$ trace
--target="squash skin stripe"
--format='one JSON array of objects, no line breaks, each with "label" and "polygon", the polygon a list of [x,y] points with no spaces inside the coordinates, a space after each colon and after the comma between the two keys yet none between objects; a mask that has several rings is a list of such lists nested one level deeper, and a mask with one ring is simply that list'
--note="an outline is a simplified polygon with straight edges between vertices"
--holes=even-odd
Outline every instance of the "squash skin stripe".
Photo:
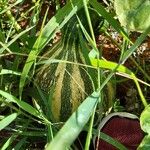
[{"label": "squash skin stripe", "polygon": [[60,116],[61,106],[62,108],[61,103],[62,105],[61,101],[62,102],[61,96],[62,86],[64,78],[65,73],[65,69],[60,69],[62,68],[66,68],[66,64],[64,63],[60,63],[57,68],[57,70],[55,76],[55,80],[56,78],[55,85],[56,83],[55,89],[52,100],[52,108],[51,106],[52,112],[53,117],[54,115],[55,120],[59,120]]},{"label": "squash skin stripe", "polygon": [[[72,91],[70,86],[71,78],[69,74],[65,71],[65,73],[63,77],[62,87],[61,92],[61,104],[64,104],[62,105],[61,106],[60,115],[61,121],[66,121],[70,115],[72,111],[72,102],[71,104],[72,98],[72,94],[71,96]],[[66,66],[66,70],[71,74],[72,74],[72,68],[71,64],[69,64]]]},{"label": "squash skin stripe", "polygon": [[73,75],[72,79],[73,78],[71,82],[72,92],[71,91],[72,97],[72,114],[84,99],[85,97],[85,93],[83,92],[86,92],[82,90],[84,90],[84,84],[80,74],[79,67],[75,65],[74,64],[72,75],[73,73]]}]

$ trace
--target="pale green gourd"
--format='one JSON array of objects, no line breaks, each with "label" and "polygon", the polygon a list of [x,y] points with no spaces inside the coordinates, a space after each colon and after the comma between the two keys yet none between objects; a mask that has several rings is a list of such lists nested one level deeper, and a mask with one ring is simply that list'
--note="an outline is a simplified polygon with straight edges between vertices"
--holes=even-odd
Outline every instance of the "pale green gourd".
[{"label": "pale green gourd", "polygon": [[122,26],[126,27],[128,30],[133,31],[143,32],[144,31],[150,26],[150,0],[114,0],[114,7],[116,11],[117,16]]}]

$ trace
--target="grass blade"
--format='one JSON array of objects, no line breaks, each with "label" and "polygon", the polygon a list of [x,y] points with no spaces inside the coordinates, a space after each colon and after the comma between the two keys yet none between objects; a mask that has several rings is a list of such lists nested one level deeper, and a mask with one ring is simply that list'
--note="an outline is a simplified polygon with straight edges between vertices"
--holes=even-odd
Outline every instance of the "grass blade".
[{"label": "grass blade", "polygon": [[0,149],[2,150],[6,150],[8,147],[9,149],[9,147],[17,137],[18,135],[13,134],[4,144]]},{"label": "grass blade", "polygon": [[2,69],[1,71],[0,69],[0,75],[9,74],[11,74],[19,76],[21,75],[21,73],[11,70],[6,69]]},{"label": "grass blade", "polygon": [[2,120],[0,122],[0,131],[10,124],[11,122],[15,120],[18,114],[16,113],[14,113],[6,117]]},{"label": "grass blade", "polygon": [[142,45],[141,44],[149,33],[150,33],[150,26],[146,31],[145,29],[145,33],[144,31],[140,36],[135,42],[133,46],[131,46],[131,48],[124,53],[121,61],[122,61],[123,64],[133,53],[138,47],[138,46]]},{"label": "grass blade", "polygon": [[[100,138],[112,145],[116,147],[117,148],[119,149],[117,150],[127,150],[127,148],[119,142],[108,135],[107,135],[104,133],[100,132],[99,138]],[[93,134],[97,136],[98,135],[98,131],[94,129],[93,130]]]},{"label": "grass blade", "polygon": [[21,149],[22,146],[28,142],[26,142],[27,138],[26,136],[25,138],[21,139],[16,145],[13,149],[13,150],[17,150]]}]

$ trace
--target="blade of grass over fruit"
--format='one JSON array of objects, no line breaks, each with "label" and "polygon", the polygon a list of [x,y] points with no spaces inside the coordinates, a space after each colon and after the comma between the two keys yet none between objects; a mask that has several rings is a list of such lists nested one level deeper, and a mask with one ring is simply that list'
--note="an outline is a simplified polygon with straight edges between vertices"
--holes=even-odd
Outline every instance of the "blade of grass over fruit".
[{"label": "blade of grass over fruit", "polygon": [[[98,50],[94,42],[84,27],[81,22],[81,21],[77,15],[77,17],[78,21],[83,33],[84,33],[84,37],[85,36],[87,40],[96,52],[99,52],[98,51]],[[99,53],[95,53],[97,54]]]},{"label": "blade of grass over fruit", "polygon": [[[78,20],[78,21],[83,33],[84,33],[84,35],[86,38],[88,42],[89,42],[93,49],[90,51],[90,54],[93,52],[94,54],[93,55],[88,55],[89,59],[90,57],[95,58],[99,58],[99,51],[96,46],[95,39],[94,42],[82,24],[79,18],[77,16]],[[98,88],[102,87],[101,86],[100,83],[101,85],[101,73],[100,68],[97,68],[97,74],[98,84]]]},{"label": "blade of grass over fruit", "polygon": [[23,89],[25,81],[27,77],[28,73],[30,69],[30,68],[35,61],[36,58],[38,54],[38,51],[40,43],[42,40],[42,38],[43,30],[46,19],[48,13],[48,9],[47,9],[42,23],[40,32],[39,36],[35,42],[35,45],[34,43],[32,50],[31,48],[31,52],[30,52],[25,64],[21,75],[19,86],[19,98],[21,99]]},{"label": "blade of grass over fruit", "polygon": [[119,22],[114,19],[113,16],[110,15],[110,13],[108,13],[105,9],[101,4],[102,3],[98,3],[96,0],[92,0],[88,2],[97,10],[97,12],[101,14],[103,18],[104,17],[108,22],[108,24],[109,22],[111,26],[112,25],[117,32],[118,30],[118,34],[119,33],[128,40],[130,41],[127,34],[120,25]]},{"label": "blade of grass over fruit", "polygon": [[57,134],[51,142],[47,147],[46,150],[63,150],[69,147],[77,137],[85,125],[88,121],[90,116],[91,116],[94,109],[96,105],[99,100],[99,92],[93,92],[90,96],[86,98],[76,111],[77,112],[74,112]]},{"label": "blade of grass over fruit", "polygon": [[61,27],[66,23],[66,19],[68,21],[76,12],[79,9],[83,6],[82,1],[74,0],[72,2],[75,7],[72,10],[72,5],[69,3],[61,9],[59,11],[46,25],[42,30],[40,35],[36,41],[27,59],[24,67],[22,73],[19,86],[19,93],[21,98],[23,88],[25,83],[26,78],[29,72],[31,67],[35,61],[35,60],[37,56],[47,43],[53,38],[59,26],[59,30],[60,28]]},{"label": "blade of grass over fruit", "polygon": [[[87,1],[85,0],[83,0],[84,7],[86,15],[88,22],[88,23],[90,30],[92,39],[91,39],[93,46],[96,50],[95,50],[97,53],[96,58],[99,58],[99,51],[98,51],[96,46],[96,42],[93,29],[92,26],[91,20],[88,9],[87,5]],[[85,149],[86,150],[88,150],[90,147],[90,143],[92,135],[92,129],[94,121],[95,113],[96,109],[96,105],[95,108],[93,110],[92,115],[90,121],[90,123],[88,133],[86,138]],[[101,76],[100,68],[97,69],[98,77],[97,75],[98,79],[98,84],[99,82],[98,87],[99,89],[100,87],[100,82],[101,84],[100,80]],[[86,34],[90,39],[90,37],[84,28],[81,22],[80,23],[81,28],[82,26],[82,30],[86,38]],[[79,18],[78,20],[80,21]],[[100,96],[99,99],[101,98]]]},{"label": "blade of grass over fruit", "polygon": [[[95,39],[92,27],[90,24],[91,22],[90,23],[91,20],[89,14],[90,13],[86,10],[86,6],[85,5],[85,9],[87,16],[87,20],[88,18],[89,25],[91,32],[92,35],[93,33],[92,38],[90,36],[82,24],[80,18],[77,16],[78,21],[82,31],[88,42],[89,42],[93,49],[92,52],[93,50],[95,54],[96,54],[94,58],[100,58],[99,54],[99,50],[97,48]],[[101,73],[100,68],[97,68],[97,77],[98,83],[97,81],[98,85],[98,88],[100,88],[100,85],[101,81],[100,83]],[[87,2],[84,2],[84,6],[86,3]],[[89,55],[88,56],[89,58]]]},{"label": "blade of grass over fruit", "polygon": [[84,10],[85,8],[86,17],[88,21],[89,26],[92,38],[95,45],[96,47],[96,42],[93,29],[92,26],[91,19],[89,13],[87,4],[87,0],[83,0]]},{"label": "blade of grass over fruit", "polygon": [[138,46],[142,45],[141,44],[149,33],[150,33],[150,25],[148,29],[147,27],[147,31],[146,29],[145,32],[143,32],[140,36],[135,42],[133,46],[131,46],[131,48],[124,53],[122,58],[121,63],[124,63],[133,53],[138,47]]},{"label": "blade of grass over fruit", "polygon": [[[83,36],[80,29],[79,31],[78,29],[79,34],[79,38],[81,43],[82,51],[84,58],[86,58],[85,61],[87,65],[90,65],[91,63],[89,57],[89,53],[87,49],[89,49],[89,48],[84,39],[83,40]],[[95,72],[92,72],[94,71],[90,69],[92,68],[88,68],[88,71],[90,75],[92,83],[93,83],[93,85],[94,89],[95,92],[95,87],[98,87],[96,86],[95,86],[94,85],[98,85],[97,84],[97,79],[95,77]]]},{"label": "blade of grass over fruit", "polygon": [[[89,52],[92,52],[93,51],[95,55],[94,58],[99,58],[99,51],[96,46],[95,38],[92,36],[92,39],[82,24],[78,16],[77,17],[78,21],[82,31],[87,40],[93,48],[94,49]],[[97,84],[98,82],[98,87],[100,87],[100,82],[101,84],[100,79],[101,75],[100,70],[100,68],[97,68],[97,76],[98,74],[97,79],[98,77],[98,81]],[[90,55],[86,56],[89,58]],[[90,34],[93,34],[93,31],[91,31],[92,33]],[[95,78],[94,76],[93,80]]]},{"label": "blade of grass over fruit", "polygon": [[16,119],[18,114],[16,113],[14,113],[6,117],[2,120],[0,122],[0,131],[6,127],[12,122]]},{"label": "blade of grass over fruit", "polygon": [[1,95],[10,101],[15,103],[21,108],[25,111],[32,115],[41,119],[42,119],[46,120],[43,115],[44,114],[42,114],[37,110],[27,103],[18,99],[12,95],[8,93],[1,90],[0,91],[0,95]]},{"label": "blade of grass over fruit", "polygon": [[[97,58],[99,58],[99,51],[96,46],[95,41],[94,39],[94,42],[82,24],[78,16],[77,17],[78,21],[82,31],[88,42],[89,42],[93,49],[90,51],[90,55],[91,54],[92,51],[94,53],[94,57],[92,54],[92,57]],[[100,82],[101,84],[100,80],[100,78],[101,72],[100,74],[100,69],[97,68],[98,82],[98,87],[100,87]],[[89,56],[89,55],[87,56],[88,58]]]},{"label": "blade of grass over fruit", "polygon": [[122,65],[120,65],[116,63],[104,60],[92,59],[91,58],[91,63],[93,66],[102,68],[111,70],[115,71],[115,70],[119,72],[119,73],[123,73],[128,74],[135,83],[139,93],[141,99],[144,106],[146,107],[148,105],[145,99],[139,84],[138,81],[138,80],[134,73],[130,70],[124,66]]}]

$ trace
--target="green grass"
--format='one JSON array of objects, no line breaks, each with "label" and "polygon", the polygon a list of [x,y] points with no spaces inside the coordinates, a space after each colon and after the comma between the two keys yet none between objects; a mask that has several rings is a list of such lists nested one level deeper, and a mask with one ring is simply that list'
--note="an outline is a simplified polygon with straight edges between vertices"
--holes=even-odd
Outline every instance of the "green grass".
[{"label": "green grass", "polygon": [[[58,150],[73,149],[78,146],[74,141],[78,139],[81,132],[86,131],[87,135],[84,142],[81,141],[82,148],[86,150],[90,149],[91,139],[96,135],[121,150],[126,149],[125,146],[109,136],[102,133],[97,130],[98,123],[100,123],[102,118],[106,116],[107,113],[112,113],[114,110],[114,106],[117,98],[116,95],[117,91],[115,87],[119,84],[123,84],[124,79],[131,81],[138,93],[140,102],[142,106],[142,110],[140,108],[140,114],[136,114],[140,119],[141,129],[147,134],[140,145],[140,149],[144,148],[149,149],[149,128],[149,102],[147,98],[149,93],[148,91],[150,86],[149,82],[150,78],[149,75],[138,61],[138,57],[133,57],[133,54],[146,38],[150,31],[150,27],[146,30],[138,37],[134,43],[130,40],[130,33],[126,32],[126,29],[122,27],[117,19],[114,19],[115,13],[114,9],[104,4],[104,2],[99,3],[95,0],[84,1],[73,0],[61,8],[59,1],[50,1],[55,9],[53,17],[49,19],[50,8],[47,7],[39,28],[38,23],[41,18],[40,12],[42,11],[44,0],[32,1],[32,4],[29,9],[25,9],[19,14],[14,13],[14,10],[20,10],[26,0],[17,0],[13,3],[0,0],[0,132],[4,133],[3,137],[0,141],[0,149],[4,150],[7,149],[30,149],[37,148],[49,150]],[[98,86],[92,94],[85,99],[78,108],[65,123],[59,122],[52,122],[48,114],[51,112],[43,112],[42,107],[33,97],[42,97],[40,101],[47,101],[47,99],[40,89],[36,90],[33,88],[33,84],[38,87],[34,81],[35,74],[39,66],[46,63],[48,64],[57,63],[68,63],[76,65],[82,65],[96,70],[96,74],[92,73],[97,77],[97,84]],[[82,40],[81,43],[85,50],[85,54],[89,62],[82,64],[61,60],[52,59],[39,62],[43,52],[45,52],[56,35],[64,26],[78,10],[80,10],[83,6],[88,21],[88,25],[90,29],[90,33],[88,33],[78,17],[79,27],[79,35],[83,34],[88,44],[86,46]],[[112,39],[120,51],[119,62],[113,62],[104,58],[101,49],[97,47],[94,31],[88,9],[89,6],[97,12],[104,20],[103,26],[99,30],[99,34],[107,35],[111,37],[110,28],[117,32],[123,42],[119,43],[113,39]],[[126,68],[125,63],[129,60],[131,60],[137,69],[131,68]],[[28,25],[21,28],[20,20],[24,20],[24,19],[28,21]],[[110,97],[105,92],[108,87],[109,91]],[[108,1],[109,5],[113,6],[112,2]],[[145,68],[149,65],[145,63]],[[120,103],[119,107],[123,107]],[[111,108],[111,111],[107,111]]]}]

